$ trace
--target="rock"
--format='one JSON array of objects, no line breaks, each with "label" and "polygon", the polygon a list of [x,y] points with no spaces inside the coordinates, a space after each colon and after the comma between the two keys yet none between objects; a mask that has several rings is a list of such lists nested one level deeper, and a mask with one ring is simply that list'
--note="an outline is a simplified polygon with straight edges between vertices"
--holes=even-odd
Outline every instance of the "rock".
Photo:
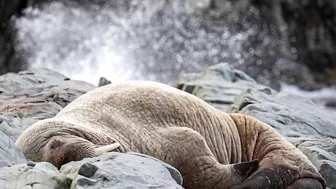
[{"label": "rock", "polygon": [[60,188],[65,189],[69,188],[72,180],[68,178],[60,173],[52,164],[44,162],[39,163],[33,163],[20,164],[9,167],[4,167],[0,169],[0,184],[1,188],[6,189],[55,189]]},{"label": "rock", "polygon": [[286,138],[306,155],[318,169],[322,176],[326,179],[328,187],[335,188],[336,184],[336,148],[336,114],[332,114],[327,110],[317,105],[311,100],[307,98],[273,90],[265,86],[258,84],[245,74],[232,68],[226,64],[218,64],[202,71],[201,73],[182,74],[175,86],[203,99],[219,109],[229,113],[241,113],[253,116],[267,123],[276,129]]},{"label": "rock", "polygon": [[91,158],[87,158],[77,162],[71,162],[62,166],[61,168],[61,172],[73,180],[70,188],[75,189],[86,188],[90,189],[107,188],[112,188],[110,187],[121,189],[132,188],[147,189],[151,188],[174,189],[182,188],[182,178],[179,172],[171,166],[159,160],[142,154],[132,153],[124,153],[110,152],[97,157]]},{"label": "rock", "polygon": [[12,21],[13,17],[20,15],[21,12],[28,0],[2,0],[0,4],[0,75],[9,72],[17,72],[23,69],[27,68],[27,66],[17,55],[14,46],[15,32],[12,25]]},{"label": "rock", "polygon": [[111,84],[111,81],[106,79],[105,77],[101,77],[99,80],[98,87],[100,87],[106,85]]},{"label": "rock", "polygon": [[182,189],[182,178],[179,172],[171,166],[157,159],[145,155],[134,153],[124,153],[110,152],[94,158],[88,158],[75,162],[71,162],[62,166],[60,171],[50,163],[44,162],[31,162],[23,163],[7,167],[0,168],[0,184],[2,189],[19,189],[23,188],[40,189],[55,189],[60,188],[65,189],[98,188],[117,188],[119,189],[134,188],[144,189],[149,188],[176,189]]},{"label": "rock", "polygon": [[274,92],[274,90],[270,88],[263,85],[259,84],[253,79],[242,71],[234,69],[226,63],[220,63],[205,69],[199,73],[195,73],[181,74],[178,80],[175,85],[175,87],[188,92],[204,100],[215,107],[221,110],[225,111],[235,100],[235,98],[248,88],[252,87],[257,89],[266,91],[270,93]]},{"label": "rock", "polygon": [[3,167],[9,166],[26,162],[26,159],[22,151],[17,148],[14,143],[12,139],[10,139],[7,135],[0,131],[0,168]]},{"label": "rock", "polygon": [[52,71],[48,69],[31,69],[19,72],[18,74],[10,73],[0,76],[0,113],[2,114],[2,118],[0,122],[0,130],[10,137],[14,142],[22,131],[23,130],[34,123],[39,120],[53,117],[65,106],[79,96],[96,87],[95,86],[82,81],[70,80],[68,78],[57,72]]}]

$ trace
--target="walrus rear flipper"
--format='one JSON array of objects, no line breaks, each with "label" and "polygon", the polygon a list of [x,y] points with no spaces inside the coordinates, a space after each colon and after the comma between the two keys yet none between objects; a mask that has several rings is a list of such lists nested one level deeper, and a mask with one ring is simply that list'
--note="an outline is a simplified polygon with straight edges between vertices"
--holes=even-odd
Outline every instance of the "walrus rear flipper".
[{"label": "walrus rear flipper", "polygon": [[272,188],[282,189],[284,188],[294,181],[298,176],[299,172],[290,170],[286,168],[282,167],[278,166],[280,167],[274,167],[264,168],[257,171],[253,174],[247,179],[243,182],[231,188],[232,189],[253,189]]},{"label": "walrus rear flipper", "polygon": [[265,188],[288,189],[296,188],[309,189],[325,189],[326,187],[325,180],[306,156],[298,149],[288,141],[269,125],[250,116],[239,114],[230,114],[238,130],[242,146],[242,161],[249,161],[253,159],[257,159],[260,161],[258,170],[256,171],[248,178],[241,183],[231,188],[232,189],[260,189]]},{"label": "walrus rear flipper", "polygon": [[229,189],[260,189],[264,188],[293,189],[323,189],[326,187],[324,182],[322,179],[321,181],[314,178],[305,178],[294,180],[298,173],[294,173],[285,168],[284,169],[278,168],[267,168],[258,171],[250,177],[243,182]]},{"label": "walrus rear flipper", "polygon": [[183,186],[186,188],[199,189],[226,189],[241,182],[249,176],[256,170],[259,168],[259,161],[257,160],[247,161],[234,164],[223,164],[219,163],[207,144],[203,136],[194,130],[186,127],[169,127],[167,128],[160,128],[155,132],[160,134],[160,145],[152,145],[158,147],[155,149],[150,149],[156,153],[150,154],[149,155],[156,157],[177,168],[183,176],[184,182]]},{"label": "walrus rear flipper", "polygon": [[[313,178],[302,178],[304,179],[300,179],[296,180],[285,189],[298,189],[296,188],[305,189],[321,189],[326,188],[326,183],[323,181],[319,181]],[[322,183],[324,184],[321,184]]]}]

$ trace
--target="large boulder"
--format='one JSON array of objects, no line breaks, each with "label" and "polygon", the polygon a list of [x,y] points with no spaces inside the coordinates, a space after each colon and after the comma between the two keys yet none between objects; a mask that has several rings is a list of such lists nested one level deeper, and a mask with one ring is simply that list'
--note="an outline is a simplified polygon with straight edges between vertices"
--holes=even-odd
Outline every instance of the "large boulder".
[{"label": "large boulder", "polygon": [[112,152],[93,158],[87,158],[77,162],[71,162],[62,166],[60,171],[73,180],[70,189],[77,189],[84,188],[91,189],[110,188],[127,189],[127,188],[142,189],[158,188],[167,189],[182,189],[182,178],[179,172],[173,167],[159,160],[142,154],[134,153],[122,153]]},{"label": "large boulder", "polygon": [[318,169],[327,182],[327,186],[335,189],[336,183],[336,151],[335,147],[336,143],[336,111],[328,110],[316,104],[310,99],[304,97],[276,91],[266,86],[260,85],[248,76],[240,71],[236,70],[225,64],[219,64],[206,69],[199,73],[182,74],[176,84],[179,89],[184,90],[206,101],[219,109],[228,113],[241,113],[253,116],[267,123],[271,126],[278,130],[280,134],[286,138],[306,155]]}]

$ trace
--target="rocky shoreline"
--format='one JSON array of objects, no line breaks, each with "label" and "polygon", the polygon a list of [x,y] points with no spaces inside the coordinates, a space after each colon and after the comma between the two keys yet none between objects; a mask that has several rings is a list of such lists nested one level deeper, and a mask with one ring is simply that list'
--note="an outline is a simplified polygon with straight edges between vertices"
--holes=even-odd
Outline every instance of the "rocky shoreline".
[{"label": "rocky shoreline", "polygon": [[[105,154],[95,158],[88,158],[78,162],[71,162],[65,165],[59,170],[48,163],[31,162],[25,158],[22,152],[15,147],[14,142],[22,131],[37,121],[55,116],[60,110],[76,98],[97,86],[81,81],[72,80],[58,72],[46,69],[30,69],[16,73],[10,73],[0,76],[0,185],[7,189],[18,188],[108,188],[125,188],[129,187],[140,188],[149,188],[153,186],[169,189],[174,188],[181,188],[183,179],[176,169],[156,159],[140,154],[132,153],[122,154],[114,152]],[[226,64],[217,64],[198,73],[181,74],[175,85],[179,89],[184,90],[204,100],[215,107],[226,112],[238,112],[254,116],[275,128],[291,142],[297,146],[313,163],[325,179],[329,188],[336,188],[336,153],[335,149],[336,143],[336,118],[314,103],[309,99],[277,91],[266,86],[259,84],[244,72],[234,69]],[[99,86],[110,83],[106,79],[102,78]]]}]

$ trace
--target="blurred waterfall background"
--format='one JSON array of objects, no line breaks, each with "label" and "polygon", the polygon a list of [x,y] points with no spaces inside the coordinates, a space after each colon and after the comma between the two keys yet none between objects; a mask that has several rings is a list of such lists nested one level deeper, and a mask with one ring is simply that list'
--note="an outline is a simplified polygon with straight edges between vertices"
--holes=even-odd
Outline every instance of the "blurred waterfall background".
[{"label": "blurred waterfall background", "polygon": [[[335,32],[335,17],[336,4],[334,0],[315,1],[268,0],[160,0],[84,0],[16,0],[10,2],[5,0],[0,9],[2,15],[11,15],[4,7],[16,8],[10,19],[1,18],[2,34],[7,37],[3,43],[8,51],[6,57],[15,57],[10,59],[12,69],[6,68],[8,72],[30,67],[45,67],[56,70],[73,79],[83,80],[96,85],[100,77],[105,77],[113,82],[135,79],[160,81],[171,85],[182,72],[197,72],[210,65],[225,62],[245,72],[261,83],[276,89],[294,93],[324,101],[336,100]],[[0,59],[0,64],[6,65],[6,61]],[[19,63],[23,65],[12,67]]]}]

